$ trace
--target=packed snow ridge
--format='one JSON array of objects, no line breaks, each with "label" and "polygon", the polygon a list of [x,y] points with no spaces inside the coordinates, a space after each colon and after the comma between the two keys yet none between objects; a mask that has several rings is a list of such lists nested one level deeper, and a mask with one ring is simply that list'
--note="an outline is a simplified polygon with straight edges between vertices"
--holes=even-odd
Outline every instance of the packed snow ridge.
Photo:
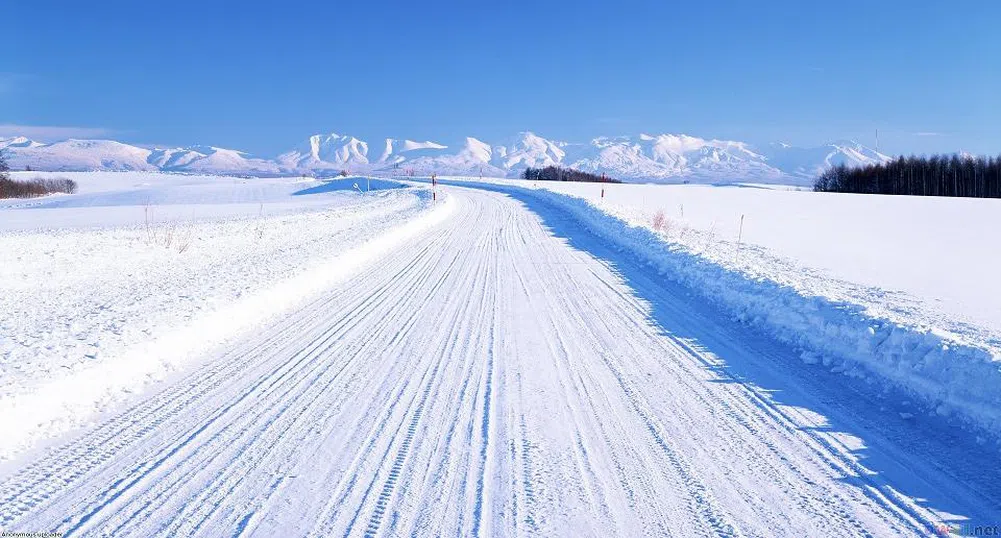
[{"label": "packed snow ridge", "polygon": [[524,132],[495,145],[469,136],[456,145],[388,138],[372,143],[345,134],[314,134],[303,144],[272,159],[255,157],[240,151],[208,146],[176,148],[146,148],[108,140],[68,140],[47,144],[21,137],[0,139],[0,148],[8,152],[13,169],[82,171],[97,170],[154,170],[195,173],[261,175],[337,174],[344,169],[352,173],[470,175],[517,177],[526,167],[565,166],[629,181],[718,183],[753,182],[808,185],[821,170],[836,164],[860,165],[886,161],[890,158],[853,141],[836,142],[815,148],[800,148],[778,143],[760,149],[743,142],[670,134],[596,138],[584,144],[545,139],[531,132]]}]

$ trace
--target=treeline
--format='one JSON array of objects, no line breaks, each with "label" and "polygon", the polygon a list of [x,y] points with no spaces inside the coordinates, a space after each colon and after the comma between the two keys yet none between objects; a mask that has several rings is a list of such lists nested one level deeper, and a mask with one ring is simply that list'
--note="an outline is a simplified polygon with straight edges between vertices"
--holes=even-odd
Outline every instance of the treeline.
[{"label": "treeline", "polygon": [[860,167],[835,166],[822,173],[815,182],[814,190],[822,192],[933,196],[1001,198],[1001,157],[979,157],[952,155],[936,155],[929,157],[901,157],[890,162]]},{"label": "treeline", "polygon": [[522,179],[532,180],[555,181],[590,182],[598,182],[621,183],[621,181],[603,175],[599,175],[568,168],[563,168],[555,166],[548,166],[543,168],[526,168],[522,175]]},{"label": "treeline", "polygon": [[77,185],[74,181],[64,178],[35,178],[27,180],[18,180],[11,178],[9,166],[4,153],[0,150],[0,199],[13,198],[30,198],[58,192],[63,193],[76,193]]}]

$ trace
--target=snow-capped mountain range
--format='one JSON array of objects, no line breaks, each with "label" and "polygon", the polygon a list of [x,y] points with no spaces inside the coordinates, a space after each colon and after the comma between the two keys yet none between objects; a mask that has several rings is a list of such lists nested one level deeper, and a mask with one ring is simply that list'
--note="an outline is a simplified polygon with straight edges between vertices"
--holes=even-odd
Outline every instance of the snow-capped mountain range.
[{"label": "snow-capped mountain range", "polygon": [[11,168],[57,171],[97,170],[153,170],[215,174],[263,175],[334,174],[346,169],[349,173],[469,175],[516,177],[527,167],[564,166],[636,182],[753,182],[807,184],[826,167],[842,163],[853,165],[885,161],[890,158],[853,141],[837,142],[814,148],[800,148],[778,143],[758,149],[746,143],[670,134],[596,138],[586,143],[571,143],[546,139],[530,132],[524,132],[495,145],[470,137],[455,145],[388,138],[371,143],[347,135],[331,134],[314,135],[298,147],[272,159],[255,157],[240,151],[208,146],[173,148],[147,148],[109,140],[69,140],[45,144],[22,137],[0,139],[0,148],[6,151]]}]

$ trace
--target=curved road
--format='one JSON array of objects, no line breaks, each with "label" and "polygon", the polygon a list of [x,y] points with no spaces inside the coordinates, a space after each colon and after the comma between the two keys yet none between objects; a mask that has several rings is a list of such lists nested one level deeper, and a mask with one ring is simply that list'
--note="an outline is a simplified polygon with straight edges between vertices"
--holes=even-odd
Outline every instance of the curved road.
[{"label": "curved road", "polygon": [[945,519],[1001,523],[997,476],[996,454],[949,437],[933,423],[918,427],[872,399],[857,381],[804,366],[791,350],[752,333],[599,241],[556,209],[527,195],[451,187],[454,210],[446,222],[282,321],[239,343],[137,405],[0,478],[0,529],[64,532],[70,535],[157,536],[505,536],[509,535],[612,536],[875,536],[928,535]]}]

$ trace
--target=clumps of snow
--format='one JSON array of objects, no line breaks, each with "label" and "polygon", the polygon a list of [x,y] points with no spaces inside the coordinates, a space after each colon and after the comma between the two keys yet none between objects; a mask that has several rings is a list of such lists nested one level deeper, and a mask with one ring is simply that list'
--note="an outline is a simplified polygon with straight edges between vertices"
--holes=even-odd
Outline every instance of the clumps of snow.
[{"label": "clumps of snow", "polygon": [[[303,202],[299,212],[271,216],[263,211],[253,216],[181,222],[156,216],[129,226],[96,228],[0,231],[0,347],[0,415],[5,418],[0,444],[0,460],[11,456],[41,440],[77,427],[150,384],[197,363],[207,351],[267,321],[348,277],[404,241],[445,218],[452,207],[447,198],[433,203],[427,189],[390,189],[362,194],[315,195],[327,200],[322,210]],[[142,215],[143,207],[129,206],[132,212]]]},{"label": "clumps of snow", "polygon": [[[808,295],[795,286],[771,280],[767,276],[736,270],[721,261],[718,243],[712,232],[681,229],[678,234],[696,234],[697,238],[687,237],[684,246],[666,241],[664,235],[644,226],[633,225],[584,199],[543,189],[518,189],[564,210],[587,229],[621,250],[654,267],[665,277],[682,284],[716,305],[735,319],[752,326],[797,349],[805,364],[897,387],[916,395],[930,412],[944,416],[955,415],[965,423],[1001,435],[1001,355],[996,348],[982,342],[962,341],[953,334],[879,315],[858,304],[821,295]],[[728,256],[737,256],[735,250],[728,250]]]}]

